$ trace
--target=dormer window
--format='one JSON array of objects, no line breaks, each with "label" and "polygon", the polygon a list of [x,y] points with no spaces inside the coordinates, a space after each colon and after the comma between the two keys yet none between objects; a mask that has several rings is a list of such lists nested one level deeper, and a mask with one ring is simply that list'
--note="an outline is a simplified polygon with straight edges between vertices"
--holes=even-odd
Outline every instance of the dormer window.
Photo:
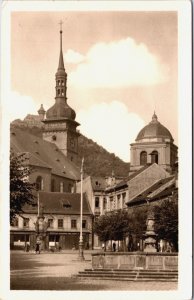
[{"label": "dormer window", "polygon": [[71,207],[71,202],[70,204],[69,200],[66,200],[62,201],[62,204],[63,208],[68,209],[72,208]]}]

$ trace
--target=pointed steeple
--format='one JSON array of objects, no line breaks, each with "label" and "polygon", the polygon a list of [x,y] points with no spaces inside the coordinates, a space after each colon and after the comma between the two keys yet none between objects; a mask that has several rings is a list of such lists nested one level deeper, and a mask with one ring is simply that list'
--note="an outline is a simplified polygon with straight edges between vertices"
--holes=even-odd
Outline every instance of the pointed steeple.
[{"label": "pointed steeple", "polygon": [[60,24],[60,46],[59,63],[58,68],[56,74],[56,95],[55,99],[57,99],[60,101],[65,101],[65,103],[67,99],[66,94],[67,87],[66,86],[67,79],[67,75],[65,71],[64,64],[62,46],[62,21],[58,24]]},{"label": "pointed steeple", "polygon": [[64,62],[63,58],[62,45],[62,21],[60,21],[59,25],[60,23],[60,52],[59,61],[58,70],[64,70]]}]

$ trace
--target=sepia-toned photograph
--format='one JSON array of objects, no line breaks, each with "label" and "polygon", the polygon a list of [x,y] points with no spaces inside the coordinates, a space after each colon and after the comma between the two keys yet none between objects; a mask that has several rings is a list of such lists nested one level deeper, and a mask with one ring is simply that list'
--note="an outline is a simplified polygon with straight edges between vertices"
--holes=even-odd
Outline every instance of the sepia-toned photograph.
[{"label": "sepia-toned photograph", "polygon": [[[192,137],[188,112],[191,107],[188,85],[179,80],[185,71],[182,65],[184,54],[189,53],[189,45],[185,48],[180,46],[182,35],[182,24],[189,25],[190,1],[182,1],[182,11],[187,11],[182,18],[177,1],[167,1],[162,7],[162,1],[155,1],[153,8],[148,0],[139,8],[140,1],[111,2],[107,1],[85,2],[68,1],[64,3],[49,1],[31,1],[23,1],[24,5],[34,3],[37,9],[25,8],[16,1],[10,5],[8,18],[6,4],[1,8],[8,32],[3,25],[2,40],[7,36],[8,62],[1,70],[9,69],[9,81],[4,80],[3,90],[2,145],[7,134],[6,148],[8,178],[3,189],[8,197],[7,204],[5,239],[8,266],[6,284],[10,294],[2,294],[2,299],[22,299],[16,292],[25,292],[25,298],[32,292],[50,292],[56,298],[59,291],[63,292],[62,300],[66,297],[64,292],[85,291],[111,292],[120,292],[127,300],[131,292],[147,300],[145,292],[153,292],[158,299],[162,291],[167,299],[177,299],[178,292],[182,291],[183,278],[187,272],[186,297],[191,294],[191,261],[181,262],[191,251],[191,200],[190,196],[191,166],[185,166],[185,150],[182,143],[186,132],[183,126],[187,125],[188,142]],[[184,172],[187,168],[189,177],[186,181],[189,187],[186,191]],[[188,227],[189,244],[185,239],[184,225]],[[187,163],[191,163],[189,141]],[[187,200],[188,220],[183,205]],[[188,89],[188,99],[180,92]],[[85,299],[82,292],[79,297]],[[5,51],[0,55],[5,57]]]}]

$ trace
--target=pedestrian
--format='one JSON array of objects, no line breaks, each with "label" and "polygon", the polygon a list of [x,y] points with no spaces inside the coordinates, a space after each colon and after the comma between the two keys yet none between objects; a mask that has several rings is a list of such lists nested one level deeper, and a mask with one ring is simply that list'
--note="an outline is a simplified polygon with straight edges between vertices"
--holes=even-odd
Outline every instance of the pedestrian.
[{"label": "pedestrian", "polygon": [[160,248],[160,252],[163,252],[164,250],[164,241],[161,239],[159,243]]},{"label": "pedestrian", "polygon": [[116,243],[114,241],[113,246],[113,250],[115,253],[116,249]]},{"label": "pedestrian", "polygon": [[36,242],[35,252],[36,254],[39,253],[40,255],[40,246],[39,242]]}]

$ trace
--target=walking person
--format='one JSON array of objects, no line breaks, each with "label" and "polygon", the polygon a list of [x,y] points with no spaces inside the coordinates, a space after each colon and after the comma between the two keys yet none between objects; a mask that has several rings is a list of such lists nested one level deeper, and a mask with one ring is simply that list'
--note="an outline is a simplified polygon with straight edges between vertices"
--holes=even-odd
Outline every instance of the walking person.
[{"label": "walking person", "polygon": [[113,250],[115,253],[116,249],[116,243],[114,241],[113,246]]},{"label": "walking person", "polygon": [[40,243],[38,242],[36,242],[35,252],[36,254],[39,253],[40,255]]}]

